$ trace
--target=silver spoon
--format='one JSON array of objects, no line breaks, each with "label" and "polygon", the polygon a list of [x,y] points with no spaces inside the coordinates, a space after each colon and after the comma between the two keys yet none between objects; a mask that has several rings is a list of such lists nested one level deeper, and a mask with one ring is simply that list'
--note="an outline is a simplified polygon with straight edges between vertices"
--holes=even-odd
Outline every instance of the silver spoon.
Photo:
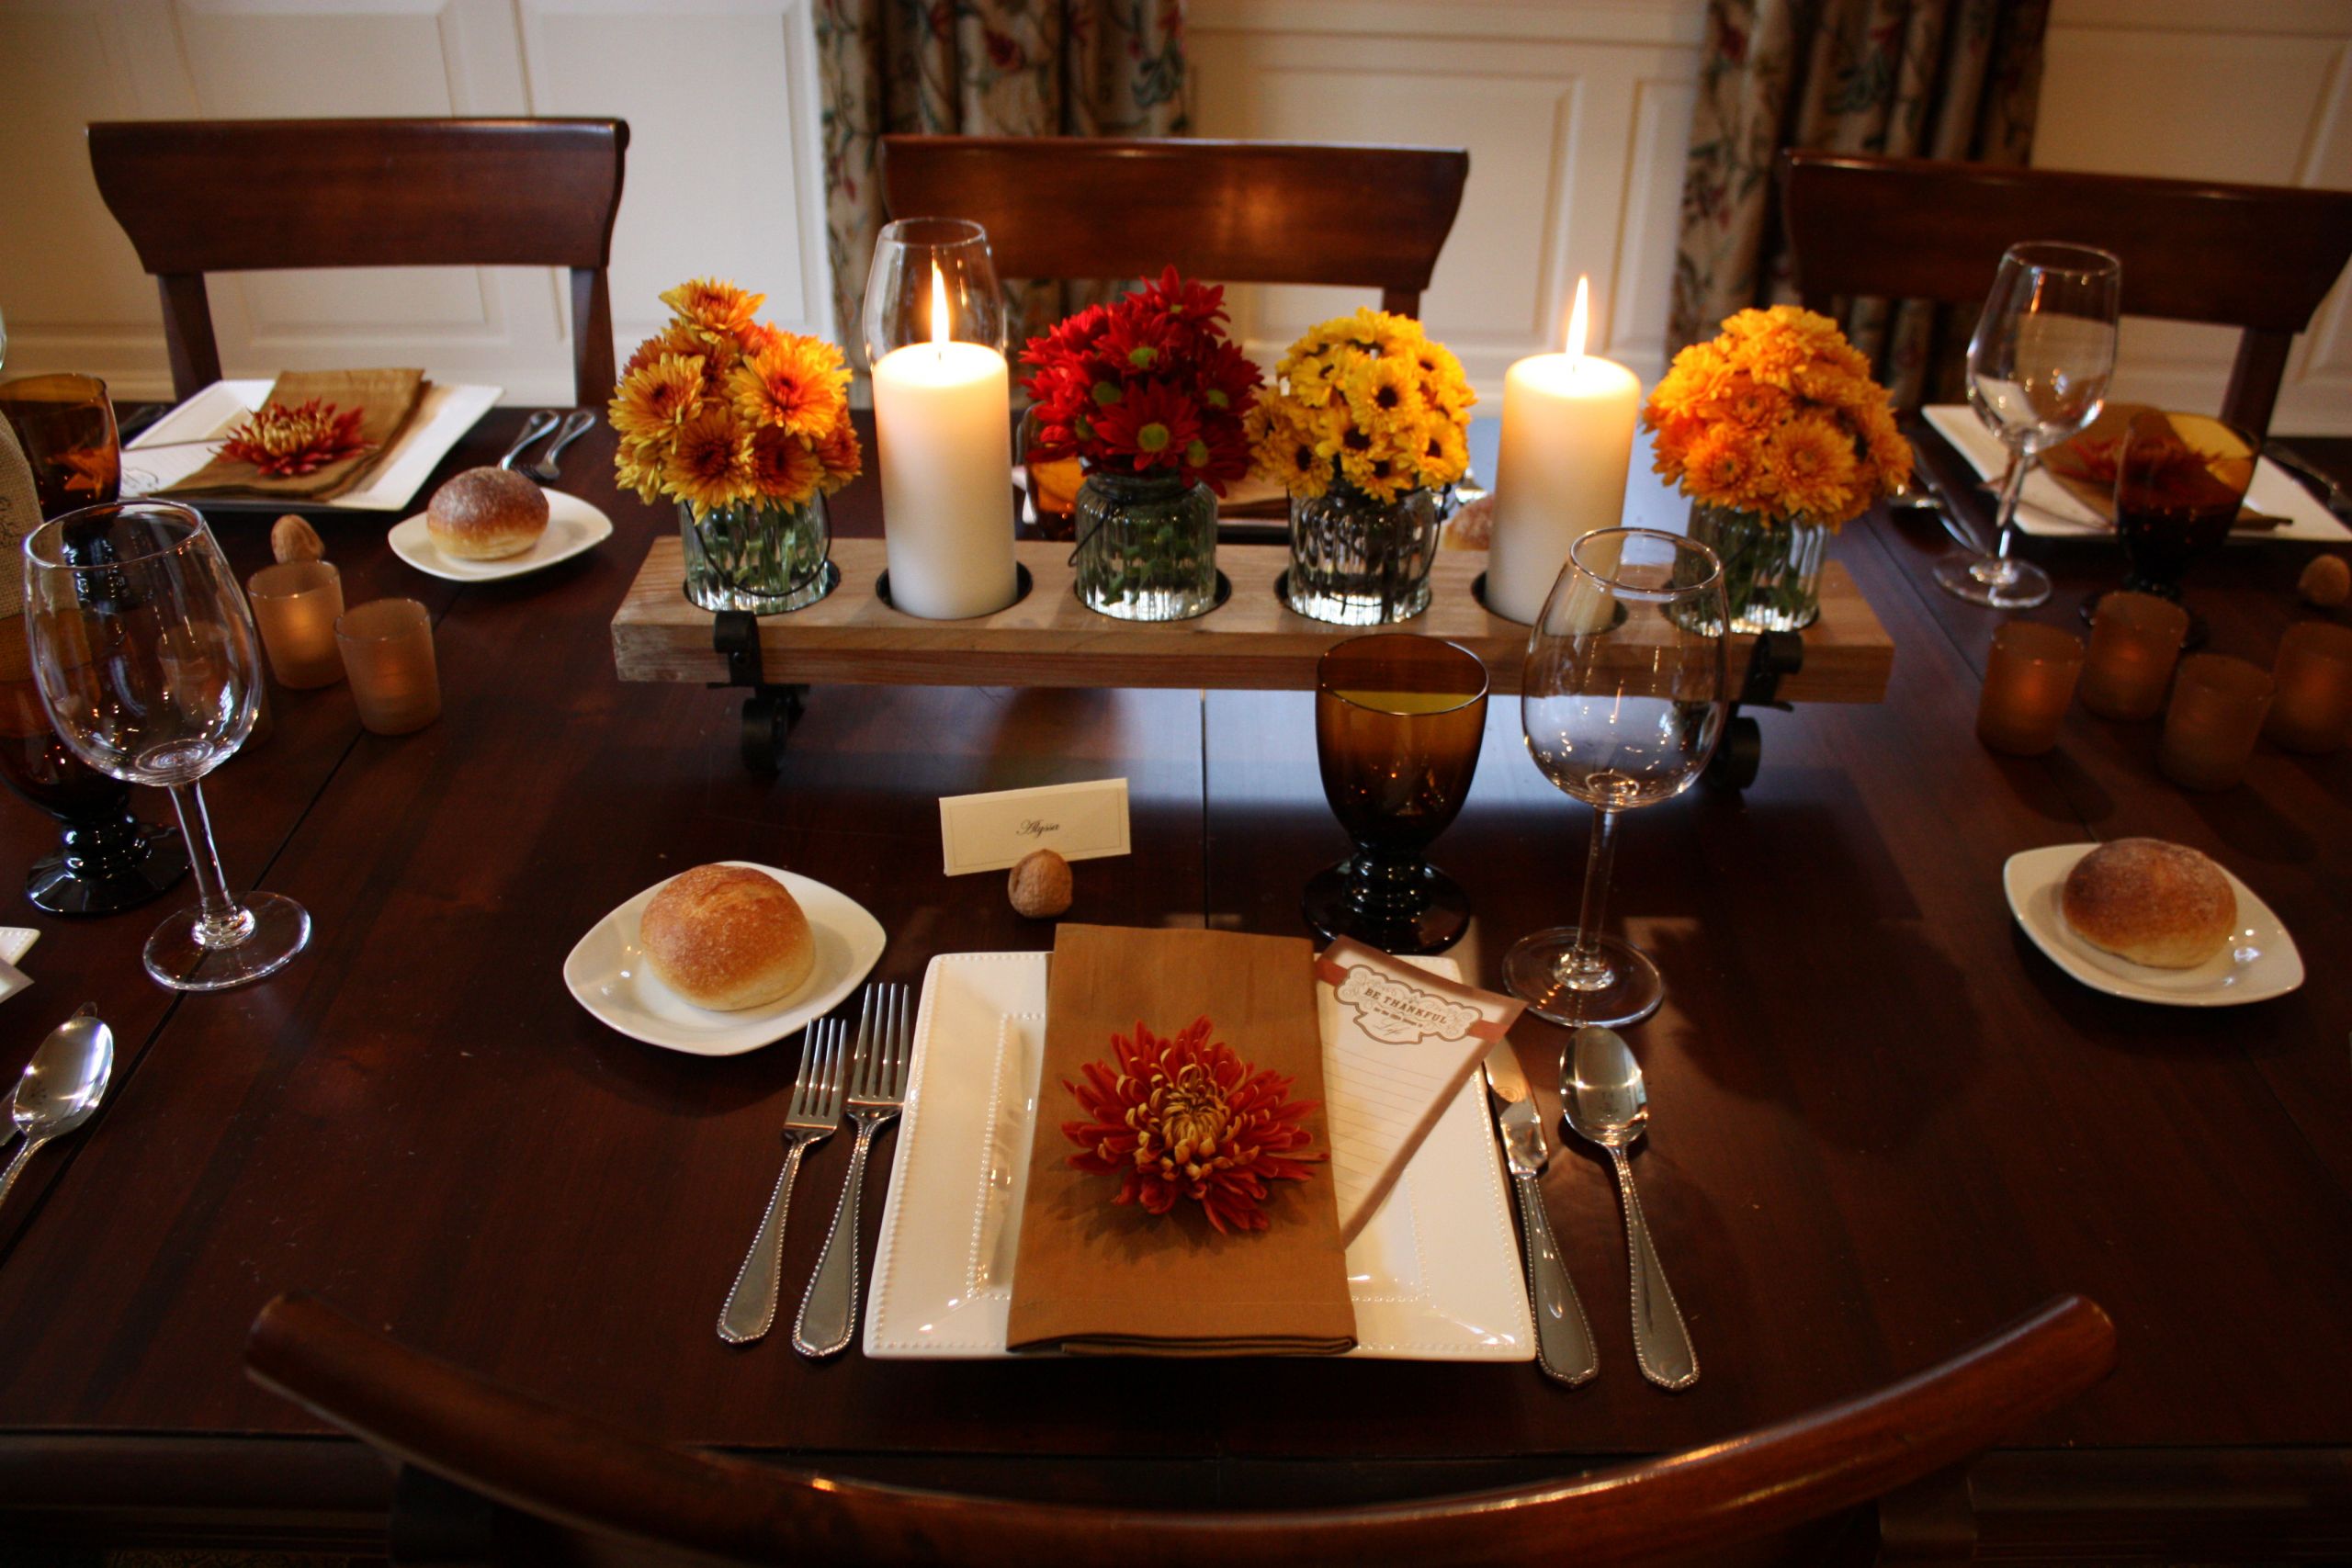
[{"label": "silver spoon", "polygon": [[44,1040],[23,1072],[10,1108],[11,1120],[24,1141],[0,1178],[0,1205],[4,1203],[17,1179],[34,1151],[50,1139],[76,1129],[95,1111],[108,1082],[114,1057],[114,1039],[108,1027],[96,1018],[94,1004],[86,1004]]},{"label": "silver spoon", "polygon": [[538,462],[524,466],[521,471],[542,485],[551,485],[560,479],[560,473],[557,459],[565,447],[594,425],[597,417],[593,410],[578,410],[566,416],[559,431]]},{"label": "silver spoon", "polygon": [[1563,1064],[1562,1094],[1569,1127],[1580,1136],[1610,1152],[1613,1163],[1626,1226],[1631,1264],[1634,1337],[1639,1368],[1648,1380],[1673,1392],[1687,1389],[1698,1382],[1699,1366],[1678,1305],[1657,1257],[1640,1206],[1626,1149],[1643,1135],[1649,1115],[1644,1075],[1626,1043],[1611,1029],[1589,1025],[1577,1031]]},{"label": "silver spoon", "polygon": [[519,456],[525,449],[557,427],[559,416],[554,410],[534,412],[527,419],[516,442],[497,462],[496,468],[514,468]]}]

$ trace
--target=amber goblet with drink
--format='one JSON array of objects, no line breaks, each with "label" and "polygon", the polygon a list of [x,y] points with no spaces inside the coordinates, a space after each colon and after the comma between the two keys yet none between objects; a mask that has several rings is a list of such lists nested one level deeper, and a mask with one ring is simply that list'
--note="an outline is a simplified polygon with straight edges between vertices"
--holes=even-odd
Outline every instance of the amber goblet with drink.
[{"label": "amber goblet with drink", "polygon": [[[2186,573],[2223,542],[2238,517],[2254,472],[2258,444],[2244,430],[2207,416],[2147,410],[2134,415],[2124,429],[2116,461],[2115,522],[2128,567],[2122,588],[2180,603]],[[2206,637],[2203,620],[2192,610],[2184,647],[2198,648]]]}]

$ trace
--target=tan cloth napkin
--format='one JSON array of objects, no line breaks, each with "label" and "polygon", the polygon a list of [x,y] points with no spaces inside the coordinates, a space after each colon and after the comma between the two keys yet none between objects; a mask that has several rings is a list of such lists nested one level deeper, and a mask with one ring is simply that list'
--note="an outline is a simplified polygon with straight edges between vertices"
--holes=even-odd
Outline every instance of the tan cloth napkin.
[{"label": "tan cloth napkin", "polygon": [[[2110,529],[2115,525],[2116,464],[2119,460],[2121,442],[2132,418],[2152,406],[2132,403],[2108,403],[2091,424],[2050,452],[2043,461],[2044,468]],[[2231,531],[2275,531],[2289,520],[2243,507]]]},{"label": "tan cloth napkin", "polygon": [[278,377],[266,400],[294,407],[316,399],[346,412],[356,406],[364,411],[359,434],[371,446],[356,456],[331,463],[307,475],[265,479],[252,464],[217,455],[199,470],[160,493],[175,496],[234,494],[320,501],[331,500],[356,487],[384,457],[413,417],[424,386],[423,370],[399,368],[326,372],[288,372]]},{"label": "tan cloth napkin", "polygon": [[[1219,1235],[1190,1200],[1159,1218],[1134,1205],[1114,1205],[1120,1178],[1074,1169],[1063,1124],[1085,1115],[1063,1082],[1082,1080],[1086,1063],[1115,1060],[1112,1034],[1131,1034],[1138,1020],[1166,1037],[1206,1013],[1221,1038],[1249,1063],[1292,1077],[1294,1100],[1322,1100],[1322,1046],[1316,1014],[1314,950],[1308,941],[1199,931],[1148,931],[1063,924],[1050,965],[1047,1033],[1008,1324],[1011,1348],[1178,1356],[1339,1353],[1354,1346],[1354,1325],[1329,1164],[1317,1163],[1308,1179],[1272,1181],[1267,1230]],[[1320,1109],[1305,1119],[1317,1153],[1330,1147]]]}]

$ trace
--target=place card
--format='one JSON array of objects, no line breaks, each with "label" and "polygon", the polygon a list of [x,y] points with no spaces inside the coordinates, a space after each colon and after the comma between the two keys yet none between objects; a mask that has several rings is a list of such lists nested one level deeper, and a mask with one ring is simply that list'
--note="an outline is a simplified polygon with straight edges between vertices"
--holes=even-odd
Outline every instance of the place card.
[{"label": "place card", "polygon": [[1353,1240],[1381,1204],[1415,1153],[1490,1047],[1503,1038],[1525,1005],[1518,999],[1460,984],[1344,937],[1335,940],[1317,960],[1317,1006],[1326,1047],[1324,1092],[1342,1246]]},{"label": "place card", "polygon": [[1127,780],[1116,778],[940,798],[944,874],[955,875],[1009,868],[1037,849],[1049,847],[1069,861],[1123,855],[1130,852]]}]

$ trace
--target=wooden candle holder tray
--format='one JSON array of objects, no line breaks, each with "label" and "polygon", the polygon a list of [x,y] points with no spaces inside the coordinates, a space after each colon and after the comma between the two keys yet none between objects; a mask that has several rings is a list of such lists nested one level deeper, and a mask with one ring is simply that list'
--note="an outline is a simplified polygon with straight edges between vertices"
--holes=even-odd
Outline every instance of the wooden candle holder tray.
[{"label": "wooden candle holder tray", "polygon": [[[1487,613],[1471,590],[1487,562],[1484,551],[1441,550],[1432,573],[1433,602],[1422,615],[1392,626],[1340,626],[1288,611],[1275,593],[1290,556],[1283,545],[1220,546],[1216,560],[1232,586],[1229,599],[1206,615],[1177,623],[1131,623],[1097,615],[1078,602],[1069,544],[1024,540],[1014,547],[1033,583],[1025,597],[996,615],[963,621],[928,621],[894,610],[876,592],[887,560],[882,539],[836,539],[831,554],[842,581],[828,597],[799,611],[756,620],[760,677],[764,682],[1312,690],[1321,652],[1344,637],[1399,630],[1447,638],[1473,650],[1486,663],[1496,694],[1517,692],[1529,628]],[[715,615],[685,600],[681,544],[673,536],[656,540],[611,626],[620,679],[726,683],[739,677],[714,640]],[[1883,698],[1893,662],[1893,644],[1851,577],[1833,559],[1821,575],[1821,616],[1803,633],[1803,666],[1779,679],[1773,696],[1785,702],[1871,703]],[[1732,654],[1735,673],[1748,671],[1758,638],[1744,636]]]}]

